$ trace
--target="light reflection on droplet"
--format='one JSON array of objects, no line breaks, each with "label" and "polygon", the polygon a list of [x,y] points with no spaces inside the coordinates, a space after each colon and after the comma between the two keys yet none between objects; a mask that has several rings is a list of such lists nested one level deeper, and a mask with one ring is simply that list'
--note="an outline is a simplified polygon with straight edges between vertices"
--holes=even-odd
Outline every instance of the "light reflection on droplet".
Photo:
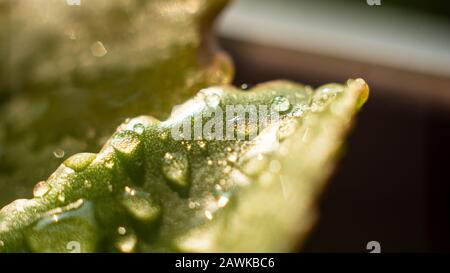
[{"label": "light reflection on droplet", "polygon": [[213,219],[213,215],[212,214],[209,210],[205,210],[204,215],[205,213],[205,217],[209,220],[212,220]]},{"label": "light reflection on droplet", "polygon": [[98,41],[92,44],[90,49],[93,56],[100,58],[105,56],[107,53],[107,51],[105,47],[101,41]]},{"label": "light reflection on droplet", "polygon": [[188,186],[189,182],[188,179],[188,175],[189,163],[187,158],[184,154],[178,153],[166,153],[164,157],[162,168],[163,173],[168,180],[173,183],[179,186]]},{"label": "light reflection on droplet", "polygon": [[282,112],[289,110],[290,106],[291,106],[289,101],[290,100],[283,96],[276,96],[273,100],[272,104],[272,108],[277,111]]},{"label": "light reflection on droplet", "polygon": [[201,95],[202,93],[205,97],[205,102],[207,106],[213,108],[217,107],[220,103],[221,99],[220,95],[223,93],[222,89],[215,87],[211,87],[213,88],[208,88],[201,91]]},{"label": "light reflection on droplet", "polygon": [[139,124],[135,124],[133,127],[133,131],[140,135],[144,132],[145,128],[143,124],[137,123]]},{"label": "light reflection on droplet", "polygon": [[115,243],[116,248],[121,252],[123,253],[127,253],[134,252],[135,249],[137,244],[138,240],[137,236],[134,234],[128,234],[130,235],[126,235],[119,238],[117,240]]},{"label": "light reflection on droplet", "polygon": [[40,181],[42,182],[38,182],[33,189],[33,196],[36,197],[41,197],[45,195],[49,190],[50,188],[46,181]]},{"label": "light reflection on droplet", "polygon": [[220,208],[221,208],[225,207],[228,203],[229,202],[229,198],[225,196],[221,196],[217,202],[217,206]]},{"label": "light reflection on droplet", "polygon": [[65,155],[65,151],[62,149],[57,149],[53,151],[53,155],[57,158],[63,158]]},{"label": "light reflection on droplet", "polygon": [[121,226],[117,229],[118,234],[123,235],[127,234],[125,233],[127,232],[125,227]]}]

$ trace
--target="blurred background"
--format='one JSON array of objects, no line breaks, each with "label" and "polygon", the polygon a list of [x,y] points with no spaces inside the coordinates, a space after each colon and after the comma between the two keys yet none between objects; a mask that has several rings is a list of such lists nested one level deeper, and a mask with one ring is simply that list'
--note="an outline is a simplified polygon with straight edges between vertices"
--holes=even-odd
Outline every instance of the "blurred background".
[{"label": "blurred background", "polygon": [[371,87],[371,97],[360,115],[348,142],[345,155],[320,202],[320,218],[302,251],[365,251],[368,241],[379,241],[382,252],[409,251],[413,252],[450,251],[450,177],[449,173],[450,141],[450,9],[445,1],[382,1],[350,0],[345,1],[281,0],[242,0],[235,2],[225,13],[219,26],[220,44],[234,59],[237,68],[235,83],[250,85],[273,79],[285,78],[317,86],[326,82],[344,82],[349,78],[363,77]]}]

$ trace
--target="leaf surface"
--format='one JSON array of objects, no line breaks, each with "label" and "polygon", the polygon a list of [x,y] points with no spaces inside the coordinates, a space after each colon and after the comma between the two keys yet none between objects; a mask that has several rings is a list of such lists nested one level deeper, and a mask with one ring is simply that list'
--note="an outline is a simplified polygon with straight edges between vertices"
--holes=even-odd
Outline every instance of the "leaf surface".
[{"label": "leaf surface", "polygon": [[[239,90],[230,86],[213,87],[202,90],[193,98],[175,108],[168,120],[162,121],[146,115],[129,120],[120,126],[98,154],[77,154],[65,161],[47,181],[35,186],[35,198],[18,200],[2,209],[0,213],[0,251],[66,252],[72,242],[80,243],[81,251],[142,252],[157,251],[168,252],[177,251],[198,252],[235,251],[268,252],[290,251],[302,241],[316,218],[315,202],[335,165],[339,150],[350,127],[355,113],[368,98],[368,87],[362,79],[348,81],[345,85],[327,84],[313,91],[310,87],[285,81],[279,81],[262,84],[248,91]],[[266,120],[240,123],[240,116],[219,115],[220,111],[231,105],[257,109],[261,106],[269,106],[279,117]],[[207,133],[221,131],[231,130],[230,138],[219,139]],[[222,123],[213,130],[207,130],[210,119],[215,118]],[[201,123],[201,137],[192,139],[195,135]]]}]

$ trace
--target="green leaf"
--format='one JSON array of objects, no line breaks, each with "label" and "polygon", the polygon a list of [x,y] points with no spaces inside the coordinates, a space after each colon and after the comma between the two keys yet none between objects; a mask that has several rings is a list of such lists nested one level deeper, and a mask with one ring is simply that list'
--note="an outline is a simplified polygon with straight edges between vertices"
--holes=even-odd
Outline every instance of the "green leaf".
[{"label": "green leaf", "polygon": [[[368,87],[362,79],[348,81],[346,85],[328,84],[313,91],[310,87],[283,81],[261,84],[249,91],[238,90],[230,86],[215,87],[202,90],[193,98],[175,108],[171,116],[163,122],[146,115],[129,120],[121,125],[98,154],[81,154],[73,156],[58,168],[47,181],[36,185],[34,199],[16,201],[0,210],[0,250],[7,252],[23,251],[52,252],[69,251],[71,242],[79,243],[80,251],[117,251],[121,252],[176,251],[212,252],[219,251],[290,251],[302,241],[316,218],[315,202],[335,164],[339,149],[351,125],[354,114],[368,98]],[[245,123],[239,123],[241,116],[218,115],[227,106],[241,106],[247,109],[258,109],[258,119]],[[267,117],[259,110],[267,106],[281,117],[262,121],[259,117]],[[202,136],[197,139],[188,136]],[[221,135],[230,139],[220,139]]]},{"label": "green leaf", "polygon": [[224,54],[215,50],[211,32],[212,21],[229,0],[133,0],[121,1],[97,0],[81,1],[80,6],[67,4],[77,1],[47,0],[5,0],[0,3],[0,206],[20,196],[29,195],[30,184],[43,179],[62,162],[67,155],[82,151],[96,151],[102,146],[115,126],[129,117],[146,114],[161,118],[167,118],[172,106],[187,99],[206,86],[230,83],[233,74],[231,62]]}]

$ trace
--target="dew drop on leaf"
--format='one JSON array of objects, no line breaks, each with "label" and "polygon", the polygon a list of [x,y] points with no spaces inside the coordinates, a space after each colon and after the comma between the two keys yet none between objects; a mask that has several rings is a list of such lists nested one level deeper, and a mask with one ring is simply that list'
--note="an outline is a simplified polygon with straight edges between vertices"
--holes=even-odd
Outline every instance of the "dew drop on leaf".
[{"label": "dew drop on leaf", "polygon": [[180,153],[166,153],[163,160],[162,169],[164,176],[172,183],[177,186],[185,187],[189,185],[188,176],[189,163],[187,158],[184,154]]},{"label": "dew drop on leaf", "polygon": [[217,206],[220,208],[221,208],[225,207],[228,203],[229,202],[229,198],[226,196],[220,196],[217,202]]},{"label": "dew drop on leaf", "polygon": [[212,215],[211,211],[207,210],[205,210],[204,215],[205,213],[205,217],[209,220],[212,220],[213,218],[213,213]]},{"label": "dew drop on leaf", "polygon": [[289,110],[291,106],[289,99],[283,96],[277,96],[273,99],[272,104],[272,109],[279,112],[285,112]]},{"label": "dew drop on leaf", "polygon": [[156,202],[151,199],[151,195],[149,193],[139,190],[133,189],[129,187],[125,187],[124,193],[121,200],[122,204],[131,215],[135,219],[146,223],[151,222],[157,219],[160,215],[161,211],[160,206],[155,203]]},{"label": "dew drop on leaf", "polygon": [[143,132],[145,131],[145,128],[143,124],[139,123],[137,125],[136,123],[133,127],[133,131],[140,135],[144,133]]},{"label": "dew drop on leaf", "polygon": [[107,53],[107,51],[104,45],[101,41],[97,41],[91,45],[91,52],[94,57],[98,57],[99,58],[104,57]]},{"label": "dew drop on leaf", "polygon": [[111,144],[115,150],[123,154],[128,155],[132,155],[137,149],[140,143],[140,140],[138,136],[133,132],[129,131],[125,131],[125,132],[116,133],[111,142]]},{"label": "dew drop on leaf", "polygon": [[127,232],[126,228],[121,226],[117,228],[117,231],[119,235],[125,235]]},{"label": "dew drop on leaf", "polygon": [[222,89],[215,87],[211,87],[213,88],[208,88],[201,91],[201,92],[205,97],[205,102],[208,107],[213,108],[217,107],[220,104],[221,98],[220,96],[222,92],[223,93]]},{"label": "dew drop on leaf", "polygon": [[48,212],[34,223],[25,233],[26,240],[30,248],[36,252],[68,252],[67,243],[75,241],[80,244],[80,252],[95,252],[97,245],[97,228],[92,203],[81,199],[63,208],[59,208]]},{"label": "dew drop on leaf", "polygon": [[74,170],[75,171],[79,172],[83,170],[87,167],[88,167],[91,162],[96,158],[96,154],[90,153],[80,153],[69,157],[66,161],[65,159],[64,165]]},{"label": "dew drop on leaf", "polygon": [[43,196],[50,190],[50,186],[45,182],[47,181],[41,181],[36,184],[33,189],[33,196],[36,197],[41,197]]},{"label": "dew drop on leaf", "polygon": [[134,234],[129,234],[127,235],[126,235],[119,237],[115,243],[116,248],[120,251],[124,253],[129,253],[134,251],[136,247],[137,243],[137,236]]}]

